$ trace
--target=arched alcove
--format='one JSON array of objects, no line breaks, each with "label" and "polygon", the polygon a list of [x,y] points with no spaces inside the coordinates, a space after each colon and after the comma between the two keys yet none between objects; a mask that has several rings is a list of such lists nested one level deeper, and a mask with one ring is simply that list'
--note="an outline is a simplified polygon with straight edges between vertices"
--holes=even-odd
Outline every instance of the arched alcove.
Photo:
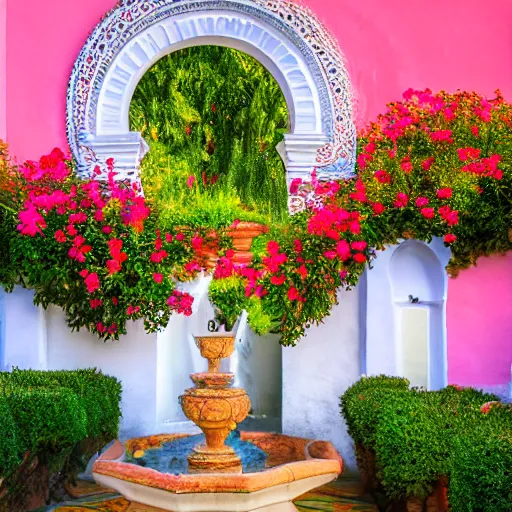
[{"label": "arched alcove", "polygon": [[408,240],[379,252],[374,264],[374,268],[368,271],[367,309],[366,370],[369,374],[383,373],[408,377],[413,385],[436,389],[445,386],[447,381],[446,340],[446,318],[447,276],[445,268],[450,258],[450,250],[445,247],[441,239],[435,239],[429,244],[416,240]]},{"label": "arched alcove", "polygon": [[122,0],[95,29],[77,59],[69,85],[67,106],[69,143],[81,176],[89,176],[96,164],[113,156],[119,179],[137,179],[138,166],[148,148],[140,134],[129,130],[128,116],[131,97],[140,78],[160,58],[178,49],[205,44],[227,46],[246,52],[261,62],[273,75],[285,95],[290,113],[291,132],[286,134],[280,152],[286,167],[288,180],[298,177],[307,178],[315,167],[321,177],[343,177],[352,174],[355,157],[356,133],[353,117],[353,99],[344,59],[335,40],[310,10],[291,1],[274,2],[261,0],[175,0]]}]

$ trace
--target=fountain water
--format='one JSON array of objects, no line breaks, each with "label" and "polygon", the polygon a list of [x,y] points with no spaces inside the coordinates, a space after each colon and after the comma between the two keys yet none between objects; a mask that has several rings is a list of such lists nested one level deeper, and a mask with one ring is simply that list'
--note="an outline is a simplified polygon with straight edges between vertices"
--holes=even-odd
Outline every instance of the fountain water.
[{"label": "fountain water", "polygon": [[208,372],[191,374],[195,387],[186,390],[180,400],[185,415],[203,430],[204,437],[179,434],[152,436],[130,440],[123,446],[118,440],[93,464],[93,476],[98,483],[117,491],[133,502],[166,511],[185,512],[282,512],[294,510],[293,499],[336,478],[342,472],[342,459],[330,443],[275,434],[243,432],[239,434],[235,431],[237,424],[245,419],[252,405],[244,389],[230,387],[235,375],[219,371],[221,359],[229,357],[234,352],[235,336],[230,333],[213,333],[195,338],[202,356],[208,360]]}]

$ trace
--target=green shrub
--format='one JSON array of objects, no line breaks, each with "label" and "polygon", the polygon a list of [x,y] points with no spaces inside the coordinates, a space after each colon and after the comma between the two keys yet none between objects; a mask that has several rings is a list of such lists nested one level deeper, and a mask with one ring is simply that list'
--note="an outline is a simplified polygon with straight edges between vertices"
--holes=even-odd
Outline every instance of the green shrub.
[{"label": "green shrub", "polygon": [[510,512],[512,504],[512,407],[501,407],[498,412],[492,411],[474,428],[470,431],[454,437],[452,441],[453,451],[449,488],[449,502],[454,512]]},{"label": "green shrub", "polygon": [[19,442],[16,424],[10,411],[8,402],[4,396],[0,396],[0,475],[8,475],[21,463],[23,452]]},{"label": "green shrub", "polygon": [[77,397],[86,414],[86,437],[93,438],[100,437],[110,440],[117,437],[120,416],[121,386],[117,379],[106,376],[94,369],[87,369],[72,371],[47,371],[21,370],[14,368],[12,372],[0,374],[0,382],[5,381],[10,386],[16,386],[26,388],[46,388],[63,387],[71,390]]},{"label": "green shrub", "polygon": [[[376,474],[377,480],[371,489],[373,493],[384,491],[386,499],[398,503],[412,497],[424,499],[430,494],[440,477],[448,477],[450,492],[450,503],[452,512],[510,512],[512,488],[512,408],[498,402],[498,397],[470,388],[451,386],[439,391],[428,392],[416,389],[407,389],[407,381],[382,376],[361,379],[342,396],[342,410],[354,441],[363,448],[358,459],[361,471]],[[369,451],[374,454],[372,467],[365,467],[364,455]],[[489,402],[497,402],[492,406],[481,407]]]},{"label": "green shrub", "polygon": [[342,413],[347,424],[348,431],[355,442],[370,447],[373,443],[374,435],[377,419],[379,404],[385,400],[385,395],[391,392],[406,392],[409,388],[410,383],[407,379],[382,375],[377,376],[363,377],[345,391],[341,398],[340,404]]}]

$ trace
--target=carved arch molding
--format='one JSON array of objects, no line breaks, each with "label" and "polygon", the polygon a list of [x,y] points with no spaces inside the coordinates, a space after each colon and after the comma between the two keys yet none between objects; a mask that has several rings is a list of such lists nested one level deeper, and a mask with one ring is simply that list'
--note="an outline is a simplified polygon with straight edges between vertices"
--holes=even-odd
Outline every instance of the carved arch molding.
[{"label": "carved arch molding", "polygon": [[288,180],[298,177],[307,179],[313,169],[317,169],[320,178],[346,178],[353,173],[356,145],[356,130],[354,120],[354,101],[344,58],[335,39],[310,10],[290,0],[122,0],[99,23],[85,44],[75,64],[68,89],[67,104],[67,126],[70,149],[77,162],[79,176],[89,177],[95,166],[110,157],[114,157],[119,179],[138,179],[138,167],[148,148],[140,133],[129,130],[129,111],[131,99],[136,86],[146,71],[163,56],[186,47],[208,44],[227,46],[246,52],[261,62],[275,78],[284,93],[290,113],[290,131],[279,149],[287,170]]}]

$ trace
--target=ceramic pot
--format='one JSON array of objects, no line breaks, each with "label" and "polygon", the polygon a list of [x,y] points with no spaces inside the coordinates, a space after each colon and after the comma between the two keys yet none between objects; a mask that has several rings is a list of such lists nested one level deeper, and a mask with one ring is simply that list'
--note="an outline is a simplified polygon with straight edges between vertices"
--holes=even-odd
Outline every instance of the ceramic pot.
[{"label": "ceramic pot", "polygon": [[213,333],[205,336],[195,336],[196,343],[200,351],[202,357],[208,360],[208,372],[218,372],[219,370],[220,360],[229,357],[233,354],[235,347],[235,337],[234,333]]}]

